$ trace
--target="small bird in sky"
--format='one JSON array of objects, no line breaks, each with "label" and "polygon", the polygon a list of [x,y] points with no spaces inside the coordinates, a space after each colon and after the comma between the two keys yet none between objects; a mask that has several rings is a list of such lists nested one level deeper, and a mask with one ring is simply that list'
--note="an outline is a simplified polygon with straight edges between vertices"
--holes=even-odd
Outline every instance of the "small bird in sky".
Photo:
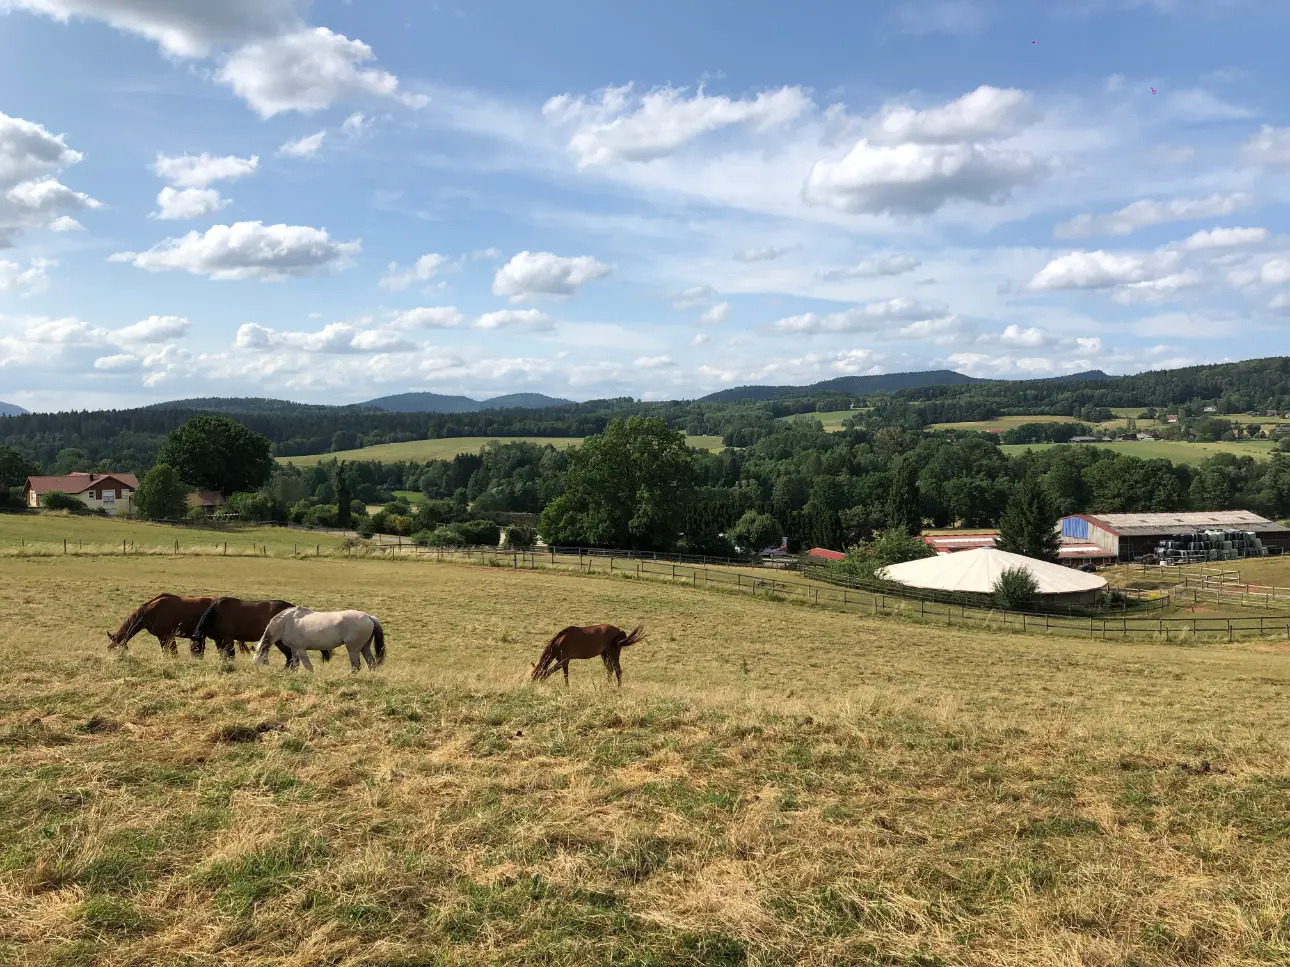
[{"label": "small bird in sky", "polygon": [[1039,42],[1036,40],[1032,40],[1032,45],[1036,44]]},{"label": "small bird in sky", "polygon": [[1150,87],[1150,91],[1153,95],[1157,93],[1157,91],[1154,87]]}]

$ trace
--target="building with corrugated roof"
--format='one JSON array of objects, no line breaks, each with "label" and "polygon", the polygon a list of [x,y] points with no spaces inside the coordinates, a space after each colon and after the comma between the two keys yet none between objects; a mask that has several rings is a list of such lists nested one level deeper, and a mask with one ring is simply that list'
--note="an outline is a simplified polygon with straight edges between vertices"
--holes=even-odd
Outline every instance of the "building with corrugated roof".
[{"label": "building with corrugated roof", "polygon": [[1111,553],[1120,561],[1133,561],[1156,552],[1162,541],[1206,531],[1239,531],[1253,534],[1269,550],[1282,553],[1290,547],[1290,529],[1249,511],[1212,511],[1206,512],[1091,514],[1072,515],[1061,519],[1061,534],[1065,540],[1091,543]]}]

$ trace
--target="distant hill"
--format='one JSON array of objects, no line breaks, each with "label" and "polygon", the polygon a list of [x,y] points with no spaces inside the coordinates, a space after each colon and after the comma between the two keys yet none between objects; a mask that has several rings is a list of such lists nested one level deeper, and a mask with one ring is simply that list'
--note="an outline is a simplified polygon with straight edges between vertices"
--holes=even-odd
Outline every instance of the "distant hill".
[{"label": "distant hill", "polygon": [[565,405],[571,405],[572,401],[549,397],[542,394],[528,393],[513,394],[480,401],[462,396],[450,396],[427,392],[413,392],[382,397],[362,403],[362,407],[402,413],[462,413],[504,408],[519,409],[537,409]]},{"label": "distant hill", "polygon": [[[1001,382],[968,376],[954,371],[938,370],[933,371],[896,373],[864,376],[844,376],[804,386],[747,385],[720,391],[701,398],[701,402],[765,401],[787,397],[832,393],[860,396],[876,393],[915,390],[927,387],[956,386],[994,382]],[[1092,370],[1076,374],[1031,380],[1006,382],[1099,381],[1116,379],[1099,370]]]},{"label": "distant hill", "polygon": [[754,385],[742,386],[720,391],[701,398],[701,402],[731,402],[741,400],[769,400],[783,397],[833,393],[855,395],[913,389],[929,386],[963,385],[985,381],[952,371],[935,371],[899,373],[863,376],[844,376],[804,386],[782,386]]},{"label": "distant hill", "polygon": [[306,411],[318,411],[338,409],[332,406],[300,403],[292,401],[263,398],[194,398],[150,404],[142,409],[159,409],[208,412],[226,414],[282,414]]},{"label": "distant hill", "polygon": [[0,401],[0,416],[14,416],[26,414],[28,411],[22,407],[12,404]]}]

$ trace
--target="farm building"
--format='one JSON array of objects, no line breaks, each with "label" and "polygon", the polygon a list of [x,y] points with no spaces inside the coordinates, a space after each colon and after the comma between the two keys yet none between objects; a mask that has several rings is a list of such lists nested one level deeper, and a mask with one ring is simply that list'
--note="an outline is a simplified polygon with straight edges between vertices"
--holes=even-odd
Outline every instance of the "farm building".
[{"label": "farm building", "polygon": [[135,474],[123,473],[98,474],[90,473],[74,473],[66,475],[29,477],[24,486],[24,501],[28,508],[40,508],[45,495],[54,492],[63,492],[78,499],[91,509],[102,509],[109,515],[130,512],[133,496],[139,485]]},{"label": "farm building", "polygon": [[224,500],[222,493],[218,491],[196,491],[187,495],[187,503],[190,509],[200,509],[208,513],[213,513],[223,506]]},{"label": "farm building", "polygon": [[845,553],[829,549],[816,547],[811,549],[807,552],[809,557],[830,561],[841,561],[846,559]]},{"label": "farm building", "polygon": [[1100,547],[1121,561],[1135,560],[1156,552],[1161,543],[1177,537],[1211,531],[1237,531],[1251,533],[1267,548],[1279,552],[1290,549],[1290,529],[1248,511],[1218,511],[1214,512],[1199,512],[1081,515],[1069,516],[1061,520],[1061,532],[1064,540],[1085,542]]},{"label": "farm building", "polygon": [[[990,531],[971,534],[953,534],[923,535],[920,539],[940,555],[996,546],[998,531]],[[1086,563],[1109,564],[1115,561],[1114,555],[1104,549],[1086,541],[1064,540],[1059,550],[1059,563],[1070,566],[1079,566]]]},{"label": "farm building", "polygon": [[958,594],[990,595],[1003,571],[1022,567],[1033,575],[1039,587],[1039,594],[1045,602],[1067,604],[1087,604],[1096,602],[1107,585],[1106,579],[1061,565],[1037,560],[990,547],[977,549],[889,566],[878,571],[877,577],[915,588]]}]

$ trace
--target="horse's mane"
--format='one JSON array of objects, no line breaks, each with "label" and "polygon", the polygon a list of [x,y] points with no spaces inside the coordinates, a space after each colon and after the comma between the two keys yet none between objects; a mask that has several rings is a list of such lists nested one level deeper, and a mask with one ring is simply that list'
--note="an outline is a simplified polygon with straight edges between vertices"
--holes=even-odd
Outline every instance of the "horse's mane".
[{"label": "horse's mane", "polygon": [[157,604],[160,600],[175,596],[169,593],[161,593],[140,606],[126,618],[116,635],[117,639],[131,637],[136,633],[138,625]]}]

